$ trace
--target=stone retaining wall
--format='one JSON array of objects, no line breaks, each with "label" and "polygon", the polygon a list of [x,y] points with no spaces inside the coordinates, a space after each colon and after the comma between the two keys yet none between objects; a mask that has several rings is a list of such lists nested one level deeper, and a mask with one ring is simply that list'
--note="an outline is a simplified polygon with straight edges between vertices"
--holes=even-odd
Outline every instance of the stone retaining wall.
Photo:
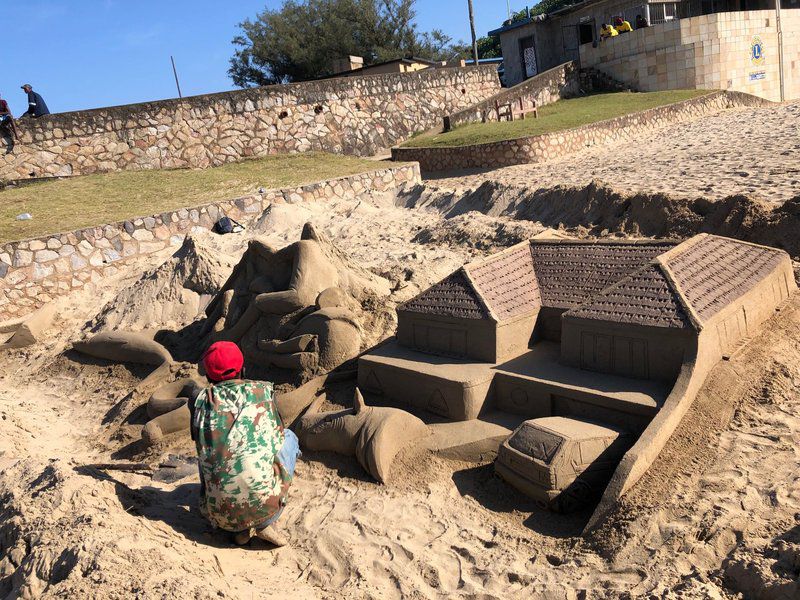
[{"label": "stone retaining wall", "polygon": [[248,89],[186,98],[51,115],[34,120],[19,120],[21,138],[11,154],[0,153],[0,179],[16,179],[47,176],[65,176],[131,169],[204,168],[248,157],[315,150],[368,156],[441,123],[444,115],[463,109],[496,94],[501,89],[495,66],[476,67],[427,69],[419,72],[342,78]]},{"label": "stone retaining wall", "polygon": [[456,113],[444,117],[444,131],[449,131],[457,126],[472,123],[490,121],[498,121],[496,103],[505,104],[517,101],[522,98],[535,101],[537,106],[543,106],[564,98],[574,96],[580,93],[580,74],[577,62],[568,62],[533,77],[494,96]]},{"label": "stone retaining wall", "polygon": [[264,193],[187,208],[183,208],[154,215],[32,239],[10,242],[0,245],[0,321],[24,315],[63,294],[100,283],[104,277],[115,274],[125,260],[181,245],[186,234],[199,229],[209,230],[221,216],[229,216],[244,224],[258,216],[273,202],[313,202],[355,197],[365,192],[394,190],[405,185],[419,184],[421,180],[418,166],[412,163],[293,188],[269,190]]},{"label": "stone retaining wall", "polygon": [[575,128],[541,135],[489,143],[455,147],[396,147],[392,149],[392,160],[419,162],[422,171],[443,171],[468,168],[494,168],[509,165],[540,162],[574,153],[585,147],[605,144],[620,143],[672,124],[678,123],[727,108],[742,106],[759,106],[771,104],[766,100],[738,92],[712,92],[701,97]]}]

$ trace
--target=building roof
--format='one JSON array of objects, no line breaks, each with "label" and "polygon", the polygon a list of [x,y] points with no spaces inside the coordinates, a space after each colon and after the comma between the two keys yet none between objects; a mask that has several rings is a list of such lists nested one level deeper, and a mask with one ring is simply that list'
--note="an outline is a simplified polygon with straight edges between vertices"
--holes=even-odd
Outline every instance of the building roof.
[{"label": "building roof", "polygon": [[674,241],[628,241],[530,240],[465,266],[400,307],[399,311],[502,322],[535,312],[541,307],[566,310],[570,317],[675,329],[701,329],[706,321],[769,276],[787,255],[784,251],[717,236],[702,234],[676,245]]},{"label": "building roof", "polygon": [[604,289],[644,266],[654,258],[675,246],[677,242],[669,241],[607,241],[533,240],[531,244],[531,252],[541,288],[542,306],[564,309],[577,307]]},{"label": "building roof", "polygon": [[775,269],[787,255],[782,250],[712,235],[702,234],[688,240],[660,259],[672,275],[680,292],[701,322],[707,321],[725,307],[752,289]]},{"label": "building roof", "polygon": [[[534,240],[523,242],[494,255],[467,265],[397,309],[403,311],[473,319],[489,319],[502,322],[537,311],[541,306],[564,309],[576,307],[595,294],[645,265],[656,256],[673,247],[675,242],[588,241],[562,240]],[[471,308],[466,305],[466,297],[473,298]]]},{"label": "building roof", "polygon": [[537,310],[541,305],[538,280],[535,272],[529,244],[523,242],[479,262],[467,265],[464,269],[477,292],[485,302],[495,320],[501,322]]},{"label": "building roof", "polygon": [[401,306],[398,310],[404,310],[410,312],[469,319],[487,319],[492,317],[467,278],[463,268],[462,268],[426,290]]},{"label": "building roof", "polygon": [[442,65],[442,63],[426,59],[418,58],[412,56],[394,59],[372,64],[364,64],[364,66],[358,68],[319,77],[314,80],[321,80],[342,77],[369,71],[375,68],[393,64],[423,64],[429,67]]},{"label": "building roof", "polygon": [[659,327],[700,330],[708,320],[742,296],[771,274],[787,256],[782,250],[713,235],[699,234],[657,257],[650,264],[604,290],[587,302],[565,314],[573,317]]},{"label": "building roof", "polygon": [[658,327],[689,329],[692,325],[678,296],[657,264],[650,264],[621,280],[580,306],[566,313],[572,317]]}]

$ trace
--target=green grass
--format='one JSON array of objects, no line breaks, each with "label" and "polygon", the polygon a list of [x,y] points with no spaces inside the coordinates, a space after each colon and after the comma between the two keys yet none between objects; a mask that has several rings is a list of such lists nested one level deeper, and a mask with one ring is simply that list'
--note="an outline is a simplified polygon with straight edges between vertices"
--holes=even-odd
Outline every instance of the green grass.
[{"label": "green grass", "polygon": [[674,90],[670,91],[642,93],[617,93],[599,94],[559,101],[539,108],[539,119],[530,116],[524,120],[470,124],[458,127],[446,133],[416,137],[404,144],[404,147],[452,147],[494,142],[544,134],[568,129],[633,113],[709,94],[709,90]]},{"label": "green grass", "polygon": [[[0,191],[0,243],[113,222],[255,193],[259,187],[270,188],[292,187],[322,180],[385,168],[384,164],[371,160],[321,153],[307,153],[254,159],[202,170],[172,170],[130,171],[77,177],[63,180],[34,183]],[[31,213],[33,220],[16,221],[15,216],[26,212]]]}]

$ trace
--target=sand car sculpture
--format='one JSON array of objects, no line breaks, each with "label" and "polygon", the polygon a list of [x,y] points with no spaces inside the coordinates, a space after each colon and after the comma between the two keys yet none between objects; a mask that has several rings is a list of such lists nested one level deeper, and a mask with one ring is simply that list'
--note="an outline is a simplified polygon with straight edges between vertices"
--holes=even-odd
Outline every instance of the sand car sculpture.
[{"label": "sand car sculpture", "polygon": [[[647,469],[688,408],[712,366],[737,351],[796,289],[790,258],[785,251],[704,233],[683,241],[629,241],[531,240],[467,265],[399,307],[396,338],[359,358],[359,386],[366,394],[394,404],[412,406],[475,429],[483,423],[504,424],[506,438],[525,420],[528,424],[508,441],[498,459],[498,472],[514,472],[517,486],[528,493],[542,471],[534,453],[511,464],[510,457],[520,459],[522,431],[548,428],[540,419],[560,418],[557,435],[563,440],[577,440],[589,426],[622,432],[638,441],[614,461],[620,464],[605,477],[590,478],[591,496],[606,490],[591,522],[595,522],[608,503],[621,496]],[[570,488],[548,483],[536,493]],[[553,506],[561,506],[555,497],[547,497]],[[577,480],[588,465],[573,474]]]}]

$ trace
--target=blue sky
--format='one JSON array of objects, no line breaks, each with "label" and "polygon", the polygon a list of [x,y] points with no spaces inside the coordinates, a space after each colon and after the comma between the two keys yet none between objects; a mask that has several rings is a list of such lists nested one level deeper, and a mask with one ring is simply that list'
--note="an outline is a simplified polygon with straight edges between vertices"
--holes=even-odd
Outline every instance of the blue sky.
[{"label": "blue sky", "polygon": [[[169,58],[171,54],[175,57],[184,96],[233,89],[233,85],[227,75],[228,61],[233,52],[231,40],[238,31],[237,24],[246,18],[253,17],[265,7],[278,8],[282,0],[36,0],[2,0],[2,19],[4,23],[4,58],[0,72],[0,93],[9,103],[14,114],[18,115],[26,110],[26,99],[19,86],[27,81],[43,96],[52,113],[173,97],[177,95]],[[416,0],[419,30],[441,29],[455,39],[469,40],[467,0]],[[496,27],[507,17],[506,0],[474,0],[478,36]],[[510,0],[512,10],[525,7],[525,0]]]}]

